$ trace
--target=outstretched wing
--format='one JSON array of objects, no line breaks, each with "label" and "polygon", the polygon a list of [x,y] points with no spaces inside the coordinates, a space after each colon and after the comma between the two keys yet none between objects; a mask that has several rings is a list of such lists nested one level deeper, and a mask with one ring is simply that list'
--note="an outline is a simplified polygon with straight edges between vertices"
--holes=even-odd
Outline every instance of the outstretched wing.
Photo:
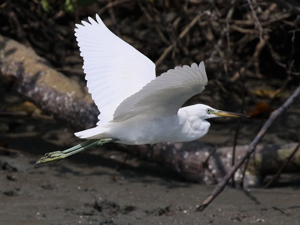
[{"label": "outstretched wing", "polygon": [[98,125],[112,120],[114,112],[123,100],[140,90],[148,83],[155,78],[155,64],[140,52],[115,35],[107,28],[98,15],[96,15],[96,21],[89,17],[89,23],[82,20],[82,25],[77,24],[75,30],[75,34],[84,62],[83,68],[86,75],[87,85],[88,89],[100,112]]},{"label": "outstretched wing", "polygon": [[180,107],[191,97],[203,91],[207,82],[207,77],[204,62],[202,62],[198,65],[194,63],[190,66],[177,67],[168,71],[150,82],[138,92],[124,100],[118,107],[115,112],[113,121],[118,122],[126,120],[139,115],[160,116],[169,116],[176,115]]}]

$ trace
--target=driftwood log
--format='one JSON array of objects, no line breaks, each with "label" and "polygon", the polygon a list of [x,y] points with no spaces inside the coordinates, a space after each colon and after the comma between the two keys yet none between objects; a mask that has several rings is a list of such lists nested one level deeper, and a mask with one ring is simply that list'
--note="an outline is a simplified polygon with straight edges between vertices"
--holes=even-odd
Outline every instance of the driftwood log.
[{"label": "driftwood log", "polygon": [[[224,147],[216,149],[214,146],[195,141],[194,142],[182,143],[163,143],[152,145],[135,146],[127,147],[123,147],[123,150],[129,153],[163,165],[176,171],[186,179],[190,181],[208,184],[214,184],[219,183],[226,174],[231,168],[232,147]],[[294,144],[278,145],[257,145],[255,154],[250,158],[244,178],[244,187],[250,187],[258,186],[262,184],[266,176],[275,174],[288,157],[294,150],[298,143],[292,143]],[[285,173],[299,173],[300,167],[300,151],[298,151],[284,168],[282,172]],[[244,155],[248,148],[248,144],[243,146],[236,146],[236,152],[235,156],[238,161]],[[235,174],[235,183],[242,183],[244,167],[242,165]]]},{"label": "driftwood log", "polygon": [[58,119],[62,120],[78,128],[88,128],[94,126],[96,123],[99,112],[97,108],[88,93],[86,89],[81,86],[76,82],[70,79],[53,69],[44,58],[40,57],[31,49],[9,38],[0,35],[0,74],[2,82],[12,83],[19,93],[31,101],[44,111],[53,115]]},{"label": "driftwood log", "polygon": [[[98,111],[85,87],[81,87],[79,84],[56,71],[48,64],[46,60],[36,55],[33,50],[22,45],[13,40],[0,35],[0,80],[3,82],[12,82],[17,91],[45,111],[52,114],[57,118],[79,128],[85,128],[94,126],[97,121]],[[188,143],[162,143],[154,145],[130,146],[118,145],[118,149],[140,157],[163,165],[177,172],[185,178],[190,181],[212,184],[218,183],[224,176],[231,167],[231,157],[232,148],[222,148],[216,149],[213,146],[196,141]],[[256,186],[266,175],[275,174],[288,156],[294,150],[296,143],[284,146],[273,145],[271,146],[258,146],[256,153],[250,160],[248,166],[245,178],[246,182],[245,186]],[[292,159],[282,171],[290,173],[298,172],[300,168],[300,154],[298,151]],[[247,146],[236,146],[236,157],[237,159],[245,153]],[[235,175],[235,180],[240,181],[242,177],[242,166]]]}]

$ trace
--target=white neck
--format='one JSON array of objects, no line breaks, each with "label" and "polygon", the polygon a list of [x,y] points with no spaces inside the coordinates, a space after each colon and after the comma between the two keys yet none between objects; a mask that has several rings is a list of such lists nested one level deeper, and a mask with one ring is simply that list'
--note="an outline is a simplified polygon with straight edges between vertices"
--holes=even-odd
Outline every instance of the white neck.
[{"label": "white neck", "polygon": [[209,122],[204,119],[206,119],[201,112],[198,111],[199,106],[197,105],[194,105],[190,106],[181,108],[178,112],[178,116],[180,121],[183,122],[182,130],[182,134],[185,134],[186,138],[190,139],[185,141],[190,141],[198,139],[205,135],[208,131],[210,127],[210,123]]}]

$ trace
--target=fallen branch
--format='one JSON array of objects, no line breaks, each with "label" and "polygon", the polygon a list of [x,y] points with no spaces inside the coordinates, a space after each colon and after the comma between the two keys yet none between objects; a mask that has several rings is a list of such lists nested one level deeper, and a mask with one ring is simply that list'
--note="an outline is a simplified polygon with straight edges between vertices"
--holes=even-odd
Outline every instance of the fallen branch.
[{"label": "fallen branch", "polygon": [[263,137],[276,118],[280,116],[294,101],[298,96],[300,93],[300,84],[297,89],[294,92],[282,106],[276,110],[272,112],[271,116],[270,117],[266,122],[254,139],[250,144],[248,149],[243,157],[236,163],[234,167],[233,166],[222,180],[215,188],[205,201],[198,207],[197,207],[196,211],[203,211],[218,195],[222,192],[229,180],[232,176],[241,166],[245,161],[246,159],[250,157],[253,152],[255,151],[256,147],[259,142]]},{"label": "fallen branch", "polygon": [[54,115],[56,118],[67,122],[73,126],[79,128],[86,128],[94,126],[97,121],[97,116],[99,113],[90,96],[85,89],[76,82],[66,77],[52,68],[51,67],[46,60],[40,57],[30,48],[24,46],[13,40],[0,35],[0,77],[2,81],[10,84],[12,83],[20,94],[28,99],[35,104],[41,109],[46,112]]},{"label": "fallen branch", "polygon": [[[121,145],[116,148],[129,154],[148,161],[152,161],[176,172],[185,179],[189,181],[211,185],[221,182],[224,177],[232,168],[231,163],[232,147],[224,147],[216,149],[214,146],[195,141],[194,142],[182,143],[161,143],[153,145],[129,146]],[[258,145],[256,148],[256,152],[255,156],[250,158],[248,164],[246,172],[244,170],[244,166],[238,168],[235,174],[235,180],[239,185],[244,178],[244,187],[254,187],[261,186],[266,176],[276,174],[278,170],[282,165],[290,154],[295,150],[296,143],[280,145]],[[282,173],[298,173],[300,169],[300,151],[298,151],[290,162],[292,162],[286,165]],[[241,159],[249,147],[248,145],[238,146],[236,148],[236,159]]]}]

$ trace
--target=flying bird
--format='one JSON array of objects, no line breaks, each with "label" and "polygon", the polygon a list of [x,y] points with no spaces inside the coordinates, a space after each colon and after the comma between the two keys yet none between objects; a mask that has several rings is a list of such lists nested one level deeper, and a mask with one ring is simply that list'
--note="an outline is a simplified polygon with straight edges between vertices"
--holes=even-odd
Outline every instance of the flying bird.
[{"label": "flying bird", "polygon": [[239,117],[245,115],[218,110],[206,105],[200,104],[185,107],[181,106],[191,97],[202,92],[208,82],[204,63],[179,66],[169,70],[156,78],[155,65],[151,60],[127,43],[111,32],[97,14],[95,20],[89,17],[87,22],[83,21],[75,26],[75,34],[84,63],[83,68],[86,77],[88,89],[100,112],[98,117],[99,121],[96,127],[75,133],[77,137],[88,140],[83,143],[63,151],[58,151],[47,153],[35,164],[39,164],[57,161],[96,145],[101,145],[108,142],[114,142],[132,145],[151,144],[161,142],[188,142],[201,138],[208,132],[210,125],[207,119],[218,117]]}]

